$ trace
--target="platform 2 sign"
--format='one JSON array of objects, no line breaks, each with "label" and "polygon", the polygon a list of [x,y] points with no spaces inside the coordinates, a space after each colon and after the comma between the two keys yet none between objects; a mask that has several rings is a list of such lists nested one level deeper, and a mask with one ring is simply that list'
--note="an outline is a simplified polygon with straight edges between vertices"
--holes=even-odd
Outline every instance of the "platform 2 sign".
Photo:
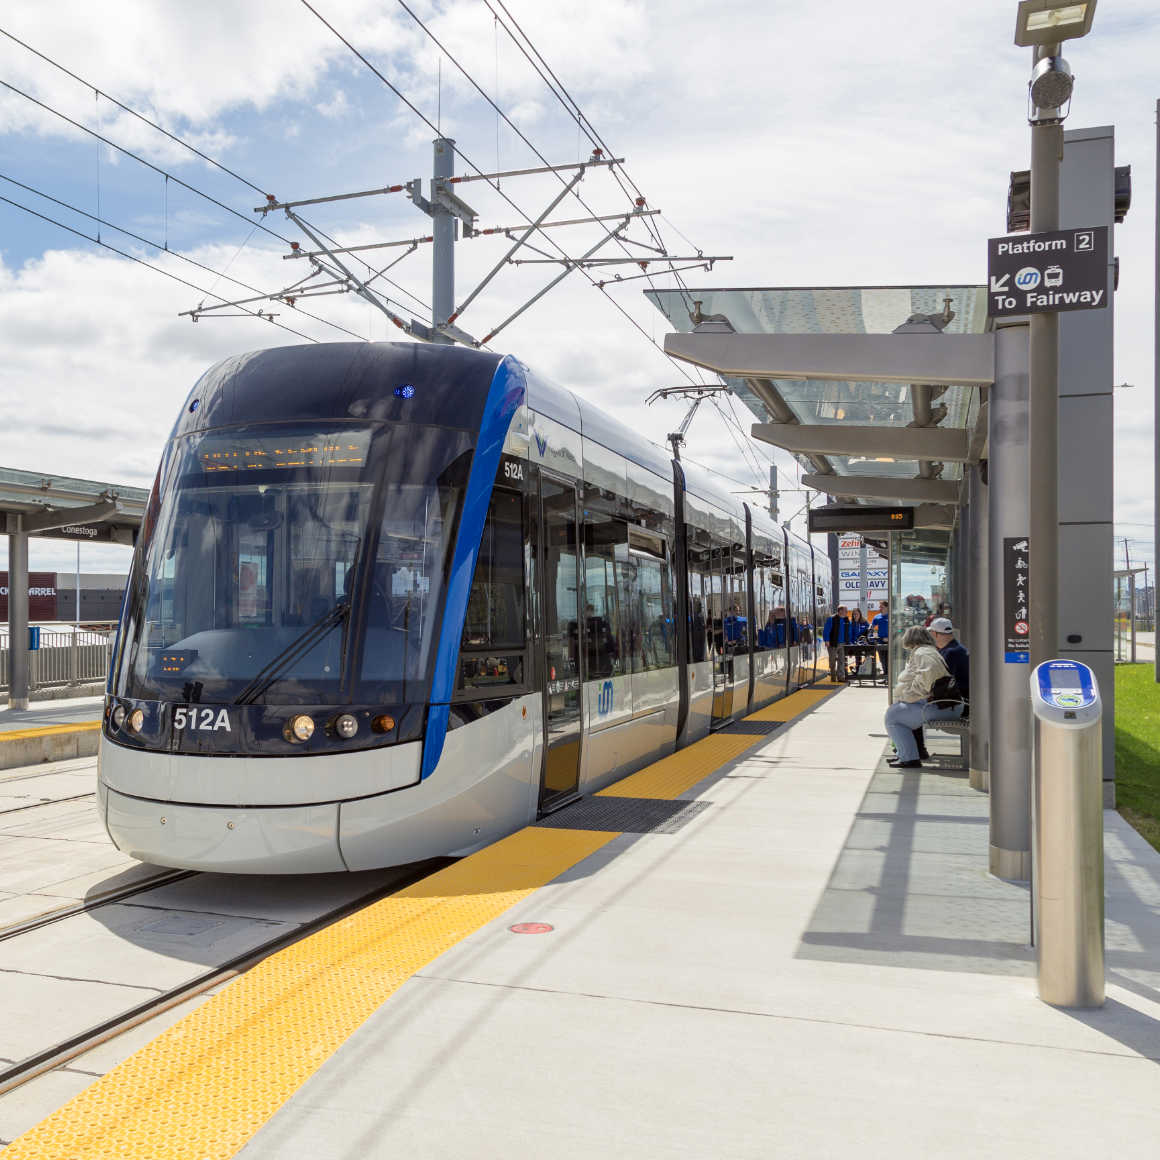
[{"label": "platform 2 sign", "polygon": [[1108,249],[1108,227],[1102,226],[992,238],[988,242],[988,316],[995,317],[1073,310],[1107,308],[1109,294]]},{"label": "platform 2 sign", "polygon": [[1026,664],[1030,663],[1029,617],[1029,540],[1025,537],[1010,537],[1003,540],[1004,612],[1004,663]]}]

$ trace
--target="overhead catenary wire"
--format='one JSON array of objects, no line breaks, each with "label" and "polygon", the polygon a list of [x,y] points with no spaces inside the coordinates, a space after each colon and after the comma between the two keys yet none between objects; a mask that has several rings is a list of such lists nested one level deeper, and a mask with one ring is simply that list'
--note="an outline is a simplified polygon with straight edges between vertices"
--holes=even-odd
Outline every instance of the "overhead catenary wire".
[{"label": "overhead catenary wire", "polygon": [[[338,39],[408,108],[436,134],[440,134],[439,128],[424,114],[361,52],[306,0],[299,1]],[[600,289],[607,299],[654,348],[664,353],[662,349],[641,325],[605,290],[597,286],[596,281],[588,271],[581,267],[580,271],[594,287]],[[533,219],[516,202],[493,181],[485,178],[491,188],[531,225]],[[485,171],[477,165],[457,146],[455,152],[471,170],[482,177]],[[547,231],[540,230],[545,238],[565,259],[569,256]],[[692,377],[684,365],[674,361],[674,365],[687,380],[694,384],[698,381]]]},{"label": "overhead catenary wire", "polygon": [[[550,165],[548,159],[519,128],[491,97],[410,6],[405,0],[395,0],[399,5],[414,21],[458,70],[468,82],[508,125],[541,162],[546,166]],[[574,188],[570,193],[591,216],[595,216],[595,212]],[[616,239],[623,252],[630,254],[622,239]],[[565,180],[562,174],[556,173],[557,178],[562,182]],[[489,7],[495,17],[496,12]],[[598,286],[602,291],[604,286]]]},{"label": "overhead catenary wire", "polygon": [[[256,183],[103,90],[64,65],[0,27],[0,33],[32,54],[93,92],[95,97],[104,99],[240,183],[265,197],[267,193]],[[253,235],[254,219],[227,206],[198,188],[96,133],[90,128],[69,118],[58,110],[5,82],[0,81],[10,89],[77,128],[162,175],[166,184],[164,194],[166,222],[168,218],[168,181],[173,180],[191,192],[223,208],[251,226],[249,237]],[[392,279],[384,278],[387,283],[419,304],[424,311],[430,308],[420,298]],[[287,244],[289,239],[260,223],[256,227]],[[379,274],[372,265],[361,258],[356,258],[370,272]]]},{"label": "overhead catenary wire", "polygon": [[[12,206],[90,242],[101,246],[131,261],[192,289],[203,295],[217,298],[223,303],[227,301],[219,295],[213,294],[191,282],[93,236],[87,234],[19,202],[0,195],[0,201]],[[319,340],[277,321],[272,317],[256,311],[241,311],[251,317],[257,318],[308,341],[317,343]]]},{"label": "overhead catenary wire", "polygon": [[[512,120],[499,106],[485,91],[483,87],[472,76],[457,59],[438,38],[417,15],[415,15],[414,10],[407,4],[406,0],[395,0],[398,4],[411,18],[435,44],[445,57],[449,59],[464,76],[467,81],[486,102],[494,109],[496,114],[502,118],[522,141],[545,165],[549,164],[548,158],[537,148]],[[535,61],[532,61],[527,52],[524,52],[523,55],[529,62],[545,83],[551,90],[551,92],[559,98],[559,95],[553,87],[551,83],[536,66]],[[581,122],[577,114],[573,114],[571,108],[569,110],[566,102],[565,107],[572,116],[577,118],[577,122],[584,131],[588,133],[588,138],[595,146],[597,138],[594,137],[592,132],[589,132]],[[589,215],[593,215],[594,211],[577,191],[573,190],[571,195],[588,211]],[[646,223],[646,229],[652,234],[655,241],[664,249],[664,244],[657,233],[654,231],[651,223]],[[495,13],[495,9],[491,7],[490,3],[484,0],[487,6],[495,20],[499,22],[499,16]],[[629,253],[628,249],[625,245],[623,239],[617,239],[617,243],[625,254]],[[505,26],[505,30],[512,39],[513,43],[522,50],[522,46]],[[636,199],[629,195],[629,201],[634,204],[638,204],[644,200],[643,195]],[[615,167],[611,167],[614,169],[614,178],[621,187],[624,194],[629,194],[624,188],[615,172]],[[596,283],[596,289],[603,293],[607,293],[603,283]],[[673,266],[673,262],[669,260],[668,265],[671,272],[676,274],[676,270]],[[609,157],[615,157],[616,153],[609,153]],[[539,59],[543,60],[537,50],[536,54]],[[652,278],[650,275],[650,285],[652,285]],[[523,34],[525,39],[527,39],[527,35]],[[563,176],[559,179],[563,182]],[[506,7],[504,12],[507,13]],[[570,96],[567,100],[571,100]],[[576,107],[579,111],[579,106]],[[528,41],[529,45],[532,43]],[[531,47],[535,49],[534,45]],[[639,188],[637,192],[639,195]],[[680,283],[680,277],[678,277]]]},{"label": "overhead catenary wire", "polygon": [[[594,146],[601,148],[610,156],[615,155],[543,56],[502,0],[497,0],[498,5],[526,44],[527,49],[497,15],[490,0],[483,0],[484,4],[505,30],[510,38],[576,123],[579,129]],[[644,195],[622,164],[620,168],[624,178],[632,187],[633,193],[625,189],[614,166],[613,176],[630,201]],[[684,294],[687,305],[691,305],[688,287],[670,261],[670,272],[676,275],[678,285]],[[661,248],[667,250],[657,228],[650,222],[645,226]],[[678,234],[694,249],[702,252],[677,229]],[[535,56],[534,61],[528,50]]]},{"label": "overhead catenary wire", "polygon": [[203,160],[255,191],[265,196],[265,191],[245,177],[236,172],[131,107],[123,103],[57,61],[20,39],[4,28],[0,27],[0,34],[12,41],[45,62],[105,99],[120,109],[196,155]]},{"label": "overhead catenary wire", "polygon": [[[254,224],[253,218],[249,217],[223,202],[137,154],[127,148],[116,143],[89,127],[4,80],[0,79],[0,85],[85,133],[161,175],[165,176],[190,192],[217,206],[251,226]],[[259,222],[259,229],[288,245],[290,240]]]},{"label": "overhead catenary wire", "polygon": [[[214,292],[218,283],[223,279],[261,295],[261,290],[197,260],[91,213],[27,184],[0,173],[0,179],[37,196],[107,227],[215,276],[217,281],[204,293],[223,302],[228,301]],[[365,341],[365,337],[341,325],[302,309],[290,303],[286,303],[305,317],[322,323],[350,336]],[[94,240],[97,244],[105,245],[99,234]]]}]

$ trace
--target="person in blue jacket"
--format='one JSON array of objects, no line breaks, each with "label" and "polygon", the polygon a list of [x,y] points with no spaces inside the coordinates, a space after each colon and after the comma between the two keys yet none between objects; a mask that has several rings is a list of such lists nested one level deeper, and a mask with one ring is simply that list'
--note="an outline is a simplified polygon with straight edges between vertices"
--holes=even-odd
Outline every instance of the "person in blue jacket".
[{"label": "person in blue jacket", "polygon": [[855,607],[852,611],[851,616],[851,628],[854,641],[856,642],[866,637],[869,629],[869,625],[859,608]]},{"label": "person in blue jacket", "polygon": [[845,646],[853,642],[853,632],[848,610],[845,606],[839,606],[837,613],[827,617],[823,627],[822,637],[827,647],[831,681],[844,682],[847,676],[846,667],[846,650]]},{"label": "person in blue jacket", "polygon": [[878,614],[871,619],[869,634],[871,638],[876,638],[879,643],[877,653],[884,677],[888,677],[889,606],[887,601],[880,601]]}]

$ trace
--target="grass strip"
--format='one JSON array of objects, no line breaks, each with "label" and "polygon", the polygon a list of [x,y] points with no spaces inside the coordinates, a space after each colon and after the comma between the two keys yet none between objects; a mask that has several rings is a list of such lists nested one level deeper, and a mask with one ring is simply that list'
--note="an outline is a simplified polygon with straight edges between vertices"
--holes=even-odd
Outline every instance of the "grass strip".
[{"label": "grass strip", "polygon": [[1155,849],[1160,850],[1160,687],[1156,683],[1152,664],[1117,665],[1115,672],[1115,731],[1116,799],[1119,812]]}]

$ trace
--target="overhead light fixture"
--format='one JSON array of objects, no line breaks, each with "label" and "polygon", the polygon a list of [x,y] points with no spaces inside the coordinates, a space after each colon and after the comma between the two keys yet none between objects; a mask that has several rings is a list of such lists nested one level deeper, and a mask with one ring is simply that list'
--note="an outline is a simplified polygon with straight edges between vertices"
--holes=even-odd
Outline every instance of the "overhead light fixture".
[{"label": "overhead light fixture", "polygon": [[1074,86],[1074,78],[1070,68],[1062,56],[1041,58],[1035,65],[1029,85],[1030,104],[1038,111],[1059,109],[1070,101]]},{"label": "overhead light fixture", "polygon": [[1087,0],[1077,3],[1060,3],[1056,0],[1020,0],[1018,7],[1015,44],[1023,47],[1047,44],[1058,44],[1064,40],[1082,37],[1090,31],[1097,0]]}]

